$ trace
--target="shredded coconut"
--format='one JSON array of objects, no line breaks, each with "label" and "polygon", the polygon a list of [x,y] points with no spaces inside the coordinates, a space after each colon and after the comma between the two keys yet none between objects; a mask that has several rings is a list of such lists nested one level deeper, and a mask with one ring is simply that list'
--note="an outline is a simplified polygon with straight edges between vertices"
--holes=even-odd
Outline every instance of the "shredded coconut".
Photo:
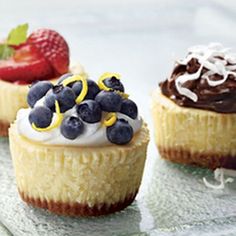
[{"label": "shredded coconut", "polygon": [[[222,168],[217,168],[214,172],[214,176],[215,180],[220,184],[212,184],[207,181],[205,177],[203,177],[203,181],[206,186],[206,187],[211,188],[217,190],[223,189],[225,188],[225,184],[230,183],[232,183],[234,180],[232,177],[236,177],[236,171],[234,170]],[[230,176],[232,176],[227,178],[225,178],[225,175]]]},{"label": "shredded coconut", "polygon": [[[200,67],[196,73],[190,74],[187,72],[177,78],[175,82],[176,88],[179,93],[187,97],[193,101],[197,103],[198,98],[197,94],[196,94],[189,89],[184,87],[183,84],[188,81],[200,79],[199,78],[202,73],[201,77],[207,80],[208,84],[213,87],[224,83],[227,79],[229,75],[234,75],[236,78],[236,72],[233,70],[236,70],[236,54],[232,53],[230,48],[224,48],[221,44],[217,43],[212,43],[207,46],[201,45],[194,46],[188,49],[189,55],[184,59],[177,62],[182,65],[187,65],[190,61],[190,60],[194,58],[198,60]],[[209,76],[217,74],[223,77],[222,79],[218,80],[211,80]],[[203,75],[202,72],[203,68],[209,69]]]}]

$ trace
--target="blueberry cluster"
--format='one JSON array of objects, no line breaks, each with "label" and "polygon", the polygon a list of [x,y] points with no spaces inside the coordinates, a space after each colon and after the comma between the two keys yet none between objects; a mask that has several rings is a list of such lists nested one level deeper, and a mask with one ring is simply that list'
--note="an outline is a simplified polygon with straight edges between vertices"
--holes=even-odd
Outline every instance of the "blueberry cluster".
[{"label": "blueberry cluster", "polygon": [[[124,92],[125,90],[123,85],[117,77],[113,75],[103,78],[100,82],[101,86],[92,80],[86,78],[86,92],[83,97],[82,101],[78,102],[77,98],[84,92],[85,88],[82,80],[73,80],[74,75],[69,73],[60,77],[56,85],[54,85],[48,81],[39,81],[33,84],[30,88],[27,99],[29,105],[32,109],[29,115],[29,122],[31,123],[32,127],[39,131],[47,131],[57,126],[52,124],[54,111],[58,116],[57,123],[60,128],[61,133],[65,138],[73,140],[80,136],[84,131],[85,122],[90,124],[102,121],[102,113],[105,112],[109,114],[119,112],[124,114],[135,120],[138,114],[138,110],[136,104],[125,96]],[[116,144],[126,144],[133,138],[133,130],[129,123],[124,119],[117,119],[106,127],[106,133],[109,141]],[[63,117],[63,113],[75,107],[76,115]],[[42,98],[45,98],[36,107],[35,104]]]}]

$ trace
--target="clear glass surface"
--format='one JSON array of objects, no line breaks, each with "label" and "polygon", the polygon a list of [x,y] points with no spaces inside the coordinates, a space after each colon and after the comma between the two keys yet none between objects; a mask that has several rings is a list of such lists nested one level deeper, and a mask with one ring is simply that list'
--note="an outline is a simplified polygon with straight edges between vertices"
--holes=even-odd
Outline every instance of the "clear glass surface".
[{"label": "clear glass surface", "polygon": [[207,177],[209,181],[213,181],[212,172],[205,169],[183,166],[167,162],[159,158],[152,143],[149,148],[148,159],[146,165],[144,177],[140,191],[134,203],[126,209],[118,213],[96,218],[80,218],[62,217],[54,215],[44,210],[32,208],[21,201],[16,188],[7,139],[0,139],[0,149],[1,151],[0,160],[0,221],[9,230],[0,227],[0,235],[9,235],[9,231],[10,233],[17,236],[26,235],[47,235],[54,236],[76,235],[81,236],[88,235],[92,236],[99,235],[198,235],[236,235],[236,197],[235,192],[236,186],[234,183],[227,186],[223,191],[208,189],[203,183],[202,178]]},{"label": "clear glass surface", "polygon": [[[106,0],[95,1],[89,0],[66,0],[36,1],[23,0],[19,1],[11,0],[6,1],[0,0],[1,22],[0,38],[4,38],[9,29],[21,23],[28,22],[30,26],[30,31],[37,28],[44,27],[52,28],[64,35],[70,45],[72,62],[81,61],[91,78],[96,80],[101,74],[107,71],[121,73],[127,92],[138,105],[140,113],[152,131],[152,122],[150,116],[150,94],[157,86],[160,81],[168,77],[172,69],[175,60],[184,56],[188,47],[193,45],[219,41],[227,47],[233,47],[236,51],[235,42],[236,38],[235,23],[236,4],[234,0],[201,0],[197,1],[145,0],[114,1]],[[22,202],[18,195],[9,152],[8,139],[0,139],[0,235],[14,235],[18,236],[37,235],[63,236],[132,235],[159,235],[163,236],[176,235],[236,235],[236,183],[229,184],[224,191],[208,189],[203,183],[202,178],[206,176],[209,181],[213,180],[213,172],[204,169],[173,164],[160,159],[153,142],[153,132],[151,138],[143,180],[140,191],[134,203],[123,211],[112,215],[96,218],[68,218],[55,216],[43,210],[33,208]]]}]

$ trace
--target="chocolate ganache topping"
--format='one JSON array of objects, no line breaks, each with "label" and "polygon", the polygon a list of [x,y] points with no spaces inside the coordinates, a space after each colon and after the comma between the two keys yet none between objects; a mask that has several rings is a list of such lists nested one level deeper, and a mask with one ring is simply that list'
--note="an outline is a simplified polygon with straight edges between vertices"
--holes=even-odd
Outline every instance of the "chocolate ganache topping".
[{"label": "chocolate ganache topping", "polygon": [[236,113],[236,54],[233,54],[229,48],[224,48],[220,43],[212,43],[207,46],[194,46],[188,49],[188,53],[185,59],[178,61],[169,79],[168,79],[160,84],[161,90],[164,95],[168,97],[180,106],[203,109],[223,113]]}]

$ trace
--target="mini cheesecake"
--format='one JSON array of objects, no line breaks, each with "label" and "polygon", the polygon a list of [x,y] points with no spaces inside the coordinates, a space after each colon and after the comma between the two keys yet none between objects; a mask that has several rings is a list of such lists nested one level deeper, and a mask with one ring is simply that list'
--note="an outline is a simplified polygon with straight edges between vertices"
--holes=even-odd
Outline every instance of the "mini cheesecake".
[{"label": "mini cheesecake", "polygon": [[[20,108],[26,108],[28,107],[27,100],[27,96],[29,89],[30,85],[28,84],[19,84],[7,82],[0,79],[0,136],[8,136],[8,130],[9,128],[11,123],[15,120],[17,112]],[[87,76],[83,67],[78,63],[70,68],[69,73],[74,73],[79,74],[85,77]],[[56,83],[56,82],[58,78],[51,78],[50,80],[53,84]]]},{"label": "mini cheesecake", "polygon": [[[1,42],[0,44],[6,48],[5,53],[0,54],[0,136],[8,136],[8,129],[11,123],[15,120],[17,111],[21,108],[27,107],[27,103],[26,99],[29,85],[34,82],[42,80],[56,80],[61,75],[69,71],[69,49],[65,40],[61,35],[54,31],[49,29],[40,29],[33,32],[27,37],[27,24],[25,25],[21,25],[11,31],[6,40]],[[83,74],[84,72],[81,66],[77,64],[75,73],[76,72]]]},{"label": "mini cheesecake", "polygon": [[236,121],[236,57],[230,50],[225,48],[219,44],[211,44],[207,46],[195,46],[189,49],[187,55],[184,59],[177,62],[170,78],[161,83],[159,88],[153,93],[152,102],[152,111],[156,144],[162,158],[175,162],[183,164],[192,164],[213,169],[222,167],[227,168],[236,169],[236,141],[235,137],[236,131],[236,126],[234,125]]},{"label": "mini cheesecake", "polygon": [[146,125],[139,116],[137,106],[124,91],[124,87],[117,74],[105,73],[97,83],[90,79],[86,79],[79,75],[66,75],[61,77],[54,86],[47,82],[38,82],[30,88],[28,95],[29,109],[19,109],[15,123],[11,125],[9,132],[10,147],[18,190],[22,200],[33,206],[43,208],[60,215],[79,216],[99,216],[122,210],[133,202],[140,186],[146,157],[147,146],[149,141],[149,133]]}]

